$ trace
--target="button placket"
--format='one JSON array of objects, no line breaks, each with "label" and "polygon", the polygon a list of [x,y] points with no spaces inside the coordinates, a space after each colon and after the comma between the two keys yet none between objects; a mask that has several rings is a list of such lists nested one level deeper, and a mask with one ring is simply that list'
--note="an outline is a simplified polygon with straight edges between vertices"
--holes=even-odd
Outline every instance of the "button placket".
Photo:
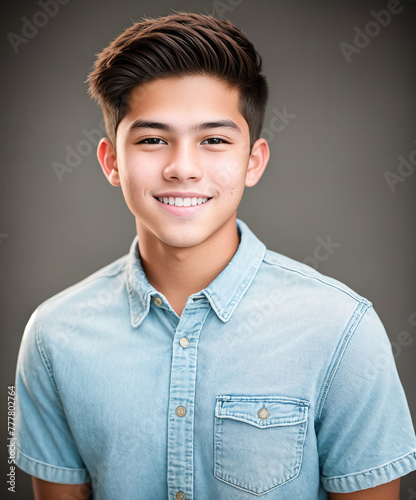
[{"label": "button placket", "polygon": [[182,313],[173,339],[169,401],[168,432],[168,447],[167,454],[169,499],[174,500],[178,498],[193,500],[194,465],[193,460],[194,410],[198,341],[201,329],[210,310],[208,303],[206,308],[199,307],[197,311],[187,307]]}]

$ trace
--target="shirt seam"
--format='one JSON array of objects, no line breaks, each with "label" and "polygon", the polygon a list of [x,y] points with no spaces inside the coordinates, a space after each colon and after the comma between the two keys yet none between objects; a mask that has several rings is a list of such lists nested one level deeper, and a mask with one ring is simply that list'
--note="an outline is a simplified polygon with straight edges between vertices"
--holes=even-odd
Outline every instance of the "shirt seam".
[{"label": "shirt seam", "polygon": [[288,266],[282,264],[271,259],[267,257],[267,251],[263,259],[266,264],[284,269],[290,272],[298,274],[306,278],[309,278],[318,281],[339,291],[349,296],[355,300],[361,303],[366,303],[371,306],[372,304],[369,300],[365,298],[360,296],[351,290],[351,291],[344,288],[343,287],[324,279],[323,275],[316,276]]},{"label": "shirt seam", "polygon": [[41,331],[41,311],[40,309],[36,324],[36,340],[37,348],[43,364],[46,370],[49,379],[53,387],[55,392],[60,399],[58,388],[53,374],[53,368],[42,342]]},{"label": "shirt seam", "polygon": [[54,465],[49,463],[38,460],[22,452],[20,448],[16,446],[16,450],[17,449],[19,454],[25,457],[26,459],[41,465],[46,466],[50,468],[62,471],[78,472],[88,472],[88,468],[72,468]]},{"label": "shirt seam", "polygon": [[358,326],[365,314],[372,306],[368,301],[363,301],[358,304],[345,329],[331,359],[326,376],[322,384],[317,401],[316,412],[316,418],[318,421],[321,417],[323,410],[325,404],[334,379],[337,373],[343,357]]},{"label": "shirt seam", "polygon": [[323,481],[329,481],[353,477],[382,469],[403,459],[411,456],[415,456],[416,451],[412,451],[381,465],[367,469],[361,471],[348,474],[335,476],[325,477],[327,476],[322,476]]}]

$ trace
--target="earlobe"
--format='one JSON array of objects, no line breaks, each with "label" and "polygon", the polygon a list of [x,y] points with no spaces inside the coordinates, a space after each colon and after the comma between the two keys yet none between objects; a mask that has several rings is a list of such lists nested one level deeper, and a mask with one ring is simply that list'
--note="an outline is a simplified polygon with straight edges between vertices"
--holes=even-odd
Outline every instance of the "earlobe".
[{"label": "earlobe", "polygon": [[120,186],[120,180],[118,168],[117,163],[117,159],[115,151],[113,146],[111,142],[108,138],[102,138],[99,143],[97,149],[97,157],[99,162],[106,177],[110,183],[114,186]]},{"label": "earlobe", "polygon": [[250,156],[246,175],[245,186],[250,187],[254,186],[260,179],[267,165],[270,156],[270,152],[269,147],[267,141],[263,138],[259,138],[254,144]]}]

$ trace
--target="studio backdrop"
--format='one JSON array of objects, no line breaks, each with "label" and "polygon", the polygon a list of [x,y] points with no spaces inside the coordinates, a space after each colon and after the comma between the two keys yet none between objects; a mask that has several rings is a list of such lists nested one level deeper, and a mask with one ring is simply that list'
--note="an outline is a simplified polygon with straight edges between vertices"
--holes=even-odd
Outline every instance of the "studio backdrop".
[{"label": "studio backdrop", "polygon": [[[1,103],[2,134],[0,190],[1,350],[1,410],[2,454],[1,498],[32,499],[30,477],[19,471],[11,476],[6,447],[10,442],[10,388],[14,383],[16,359],[24,327],[34,309],[43,301],[128,252],[135,233],[134,218],[126,207],[120,190],[107,183],[96,158],[95,147],[105,131],[99,107],[88,97],[85,80],[98,52],[127,27],[144,16],[154,17],[184,10],[228,18],[246,34],[261,55],[270,93],[262,135],[269,142],[272,156],[260,184],[246,190],[238,215],[270,249],[285,254],[341,281],[372,302],[386,328],[412,414],[416,419],[416,261],[416,99],[415,40],[416,3],[409,0],[254,0],[117,0],[5,0],[2,4],[1,29]],[[415,474],[402,479],[401,500],[416,498]]]}]

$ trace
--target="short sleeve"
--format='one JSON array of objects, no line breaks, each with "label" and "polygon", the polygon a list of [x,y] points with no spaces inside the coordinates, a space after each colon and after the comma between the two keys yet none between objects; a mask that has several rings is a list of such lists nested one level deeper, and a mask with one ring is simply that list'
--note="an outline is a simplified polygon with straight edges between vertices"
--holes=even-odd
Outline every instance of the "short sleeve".
[{"label": "short sleeve", "polygon": [[53,377],[53,369],[49,361],[45,347],[42,342],[39,309],[34,312],[27,325],[22,339],[17,362],[16,383],[16,463],[22,470],[31,475],[47,481],[66,484],[81,484],[91,480],[74,441],[59,396]]},{"label": "short sleeve", "polygon": [[328,492],[348,493],[377,486],[391,481],[407,474],[416,469],[416,440],[410,413],[404,392],[397,371],[391,345],[384,328],[374,309],[371,305],[361,318],[354,331],[346,334],[333,367],[329,369],[321,404],[317,416],[317,439],[320,462],[321,479],[324,487]]}]

